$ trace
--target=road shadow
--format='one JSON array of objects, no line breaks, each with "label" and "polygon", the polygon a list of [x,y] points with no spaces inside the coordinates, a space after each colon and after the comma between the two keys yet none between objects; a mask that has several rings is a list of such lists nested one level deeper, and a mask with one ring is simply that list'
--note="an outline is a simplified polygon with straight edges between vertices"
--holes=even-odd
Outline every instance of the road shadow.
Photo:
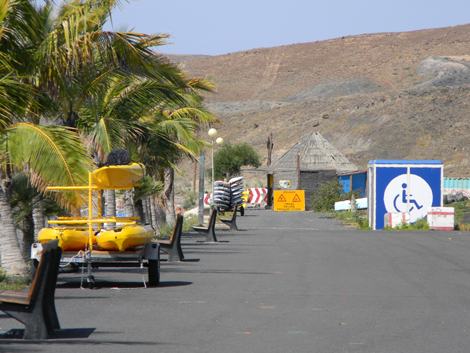
[{"label": "road shadow", "polygon": [[[78,339],[85,339],[89,337],[97,328],[74,328],[72,329],[64,329],[56,330],[54,335],[47,340]],[[0,334],[0,340],[23,339],[25,329],[12,329],[8,331]]]}]

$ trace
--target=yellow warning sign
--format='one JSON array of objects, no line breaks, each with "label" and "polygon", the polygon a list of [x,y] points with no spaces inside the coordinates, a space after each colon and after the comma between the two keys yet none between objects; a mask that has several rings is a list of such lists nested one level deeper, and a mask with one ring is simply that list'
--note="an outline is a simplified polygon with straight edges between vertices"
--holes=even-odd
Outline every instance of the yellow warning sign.
[{"label": "yellow warning sign", "polygon": [[274,190],[273,192],[274,208],[273,206],[274,211],[305,211],[305,194],[304,190],[292,190],[288,191],[288,190],[283,191],[279,190]]}]

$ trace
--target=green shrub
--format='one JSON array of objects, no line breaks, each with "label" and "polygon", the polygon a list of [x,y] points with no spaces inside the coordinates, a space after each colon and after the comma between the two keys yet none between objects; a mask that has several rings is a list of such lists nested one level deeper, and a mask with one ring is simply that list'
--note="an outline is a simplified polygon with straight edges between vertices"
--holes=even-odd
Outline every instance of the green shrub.
[{"label": "green shrub", "polygon": [[403,223],[395,227],[386,226],[382,229],[384,230],[393,230],[397,231],[408,230],[429,230],[429,226],[427,220],[427,218],[422,218],[413,223],[414,224],[409,224]]},{"label": "green shrub", "polygon": [[160,234],[158,237],[159,239],[171,237],[174,227],[167,223],[164,223],[158,227]]},{"label": "green shrub", "polygon": [[2,269],[0,267],[0,291],[17,291],[21,290],[27,286],[27,284],[31,282],[31,280],[30,276],[29,276],[13,279],[5,273],[4,273]]},{"label": "green shrub", "polygon": [[357,210],[354,212],[344,210],[342,211],[337,211],[331,214],[337,219],[348,224],[348,225],[357,227],[358,230],[372,230],[369,226],[369,222],[367,217],[363,217],[367,214],[364,210]]},{"label": "green shrub", "polygon": [[191,191],[186,194],[186,197],[183,202],[181,206],[184,210],[188,210],[191,209],[196,206],[196,201],[198,200],[198,196],[196,192],[193,192]]},{"label": "green shrub", "polygon": [[324,212],[333,211],[335,202],[346,200],[350,200],[353,195],[357,198],[361,197],[360,191],[350,191],[347,193],[343,193],[343,185],[339,182],[337,178],[336,178],[320,186],[316,194],[312,195],[312,205],[315,212]]},{"label": "green shrub", "polygon": [[[186,231],[190,230],[192,226],[198,226],[198,215],[191,215],[184,217],[184,218],[182,231]],[[170,238],[173,232],[175,226],[171,226],[167,223],[160,225],[159,229],[160,235],[156,238],[161,239],[166,238]]]}]

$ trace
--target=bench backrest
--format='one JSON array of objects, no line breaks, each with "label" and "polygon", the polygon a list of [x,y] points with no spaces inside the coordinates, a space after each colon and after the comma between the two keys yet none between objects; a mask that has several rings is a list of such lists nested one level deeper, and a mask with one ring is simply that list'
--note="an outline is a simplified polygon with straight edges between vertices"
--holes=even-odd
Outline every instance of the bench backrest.
[{"label": "bench backrest", "polygon": [[40,261],[34,278],[29,291],[27,299],[30,302],[34,300],[37,296],[41,287],[44,282],[44,276],[46,276],[48,271],[50,271],[50,267],[52,258],[52,249],[58,248],[58,244],[59,240],[57,239],[43,244],[43,248]]},{"label": "bench backrest", "polygon": [[217,214],[217,209],[215,208],[213,208],[210,220],[209,219],[208,229],[212,229],[210,228],[215,226],[215,225]]},{"label": "bench backrest", "polygon": [[169,242],[172,243],[175,239],[175,238],[179,231],[180,232],[181,232],[184,218],[182,214],[178,214],[177,217],[176,223],[175,224],[174,229],[170,238]]},{"label": "bench backrest", "polygon": [[233,221],[235,220],[237,215],[236,216],[238,206],[235,206],[233,210],[233,213],[231,219]]}]

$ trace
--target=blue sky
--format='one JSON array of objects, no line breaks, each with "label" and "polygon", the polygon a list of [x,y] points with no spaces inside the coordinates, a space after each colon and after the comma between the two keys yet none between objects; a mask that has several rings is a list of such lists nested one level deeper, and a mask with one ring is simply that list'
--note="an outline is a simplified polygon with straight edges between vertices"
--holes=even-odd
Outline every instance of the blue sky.
[{"label": "blue sky", "polygon": [[[113,30],[119,30],[124,26],[137,32],[146,33],[168,33],[172,44],[157,49],[161,53],[218,55],[250,49],[324,40],[344,36],[368,33],[408,31],[451,26],[470,23],[470,0],[290,0],[174,0],[170,1],[148,0],[126,2],[124,11],[117,9],[113,15]],[[107,25],[106,29],[111,29],[111,25]]]}]

